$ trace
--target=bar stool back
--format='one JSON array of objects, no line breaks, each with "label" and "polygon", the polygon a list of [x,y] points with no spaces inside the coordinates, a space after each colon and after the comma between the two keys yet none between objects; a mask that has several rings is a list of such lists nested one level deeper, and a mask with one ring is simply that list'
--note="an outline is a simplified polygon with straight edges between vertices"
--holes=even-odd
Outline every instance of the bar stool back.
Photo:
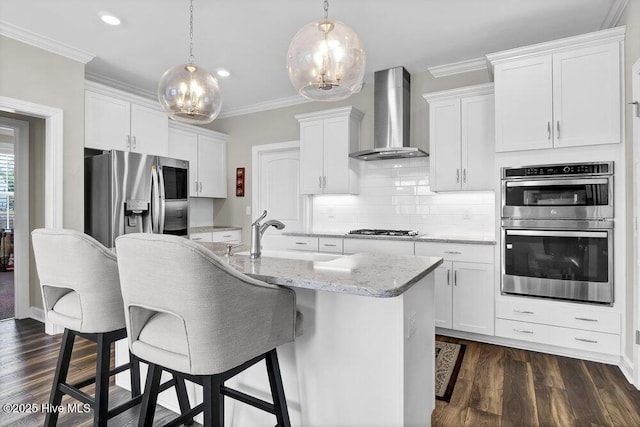
[{"label": "bar stool back", "polygon": [[[276,351],[277,346],[294,340],[296,316],[295,292],[288,288],[269,284],[251,278],[233,269],[219,257],[201,245],[180,237],[154,234],[129,234],[117,238],[116,245],[130,350],[137,357],[150,364],[141,412],[140,425],[152,426],[158,383],[162,370],[175,373],[203,386],[203,403],[183,414],[170,424],[174,425],[204,410],[204,425],[224,426],[224,397],[230,397],[274,414],[279,427],[290,425]],[[226,387],[225,381],[261,360],[266,361],[273,403],[267,402]]]}]

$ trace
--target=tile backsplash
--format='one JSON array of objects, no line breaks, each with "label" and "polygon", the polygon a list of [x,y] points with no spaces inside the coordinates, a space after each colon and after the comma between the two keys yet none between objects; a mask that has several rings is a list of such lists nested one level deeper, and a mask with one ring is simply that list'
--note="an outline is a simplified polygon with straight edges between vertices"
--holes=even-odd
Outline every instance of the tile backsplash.
[{"label": "tile backsplash", "polygon": [[406,159],[360,162],[360,195],[331,195],[313,196],[313,233],[343,233],[353,229],[364,228],[405,229],[416,230],[423,234],[446,236],[494,237],[495,232],[494,193],[489,191],[436,193],[430,191],[429,182],[429,158]]}]

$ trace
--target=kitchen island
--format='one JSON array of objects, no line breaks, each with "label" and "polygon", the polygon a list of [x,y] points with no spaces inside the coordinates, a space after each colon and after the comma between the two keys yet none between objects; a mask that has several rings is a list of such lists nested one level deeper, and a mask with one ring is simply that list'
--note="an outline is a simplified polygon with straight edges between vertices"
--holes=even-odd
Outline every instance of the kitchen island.
[{"label": "kitchen island", "polygon": [[[269,283],[288,286],[295,290],[298,310],[304,315],[303,334],[293,342],[277,348],[292,426],[428,426],[431,422],[431,413],[435,406],[434,383],[435,370],[434,281],[432,271],[442,263],[442,258],[365,253],[314,261],[314,254],[309,254],[309,259],[273,258],[266,253],[255,261],[244,255],[222,256],[224,260],[241,272]],[[273,416],[226,398],[226,424],[232,426],[269,426],[275,423]],[[228,382],[233,387],[266,400],[271,398],[264,365],[258,364]],[[202,395],[198,385],[190,391],[192,402],[201,400]],[[220,244],[202,243],[218,254],[222,253]],[[121,376],[118,383],[126,383],[126,376]]]}]

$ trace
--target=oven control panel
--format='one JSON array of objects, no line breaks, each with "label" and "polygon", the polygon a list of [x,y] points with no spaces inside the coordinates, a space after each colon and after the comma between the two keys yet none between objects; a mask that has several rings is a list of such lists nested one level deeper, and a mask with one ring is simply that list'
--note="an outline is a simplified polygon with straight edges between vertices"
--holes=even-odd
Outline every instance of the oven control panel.
[{"label": "oven control panel", "polygon": [[527,166],[511,168],[502,168],[502,178],[519,178],[541,176],[545,177],[560,176],[587,175],[609,175],[613,173],[613,162],[601,162],[599,163],[575,163],[565,164],[545,165]]}]

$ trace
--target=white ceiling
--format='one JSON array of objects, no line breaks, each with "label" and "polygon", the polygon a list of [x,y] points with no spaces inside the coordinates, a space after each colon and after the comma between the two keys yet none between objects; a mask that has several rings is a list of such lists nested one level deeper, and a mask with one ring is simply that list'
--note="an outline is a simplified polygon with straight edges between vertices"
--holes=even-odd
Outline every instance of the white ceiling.
[{"label": "white ceiling", "polygon": [[[348,23],[360,35],[367,51],[367,81],[374,71],[403,64],[410,73],[423,72],[433,66],[483,57],[488,53],[607,28],[614,25],[627,0],[330,0],[329,17]],[[139,94],[154,98],[157,82],[163,72],[170,67],[187,61],[189,44],[189,1],[183,0],[0,0],[0,35],[25,31],[31,36],[42,37],[96,55],[86,66],[87,78],[130,88]],[[297,96],[288,79],[284,63],[289,41],[300,27],[323,16],[323,0],[195,0],[194,62],[212,71],[221,66],[231,71],[231,78],[219,79],[223,96],[223,113],[231,114],[262,104],[295,102]],[[110,27],[101,22],[98,13],[107,10],[122,18],[122,26]]]}]

